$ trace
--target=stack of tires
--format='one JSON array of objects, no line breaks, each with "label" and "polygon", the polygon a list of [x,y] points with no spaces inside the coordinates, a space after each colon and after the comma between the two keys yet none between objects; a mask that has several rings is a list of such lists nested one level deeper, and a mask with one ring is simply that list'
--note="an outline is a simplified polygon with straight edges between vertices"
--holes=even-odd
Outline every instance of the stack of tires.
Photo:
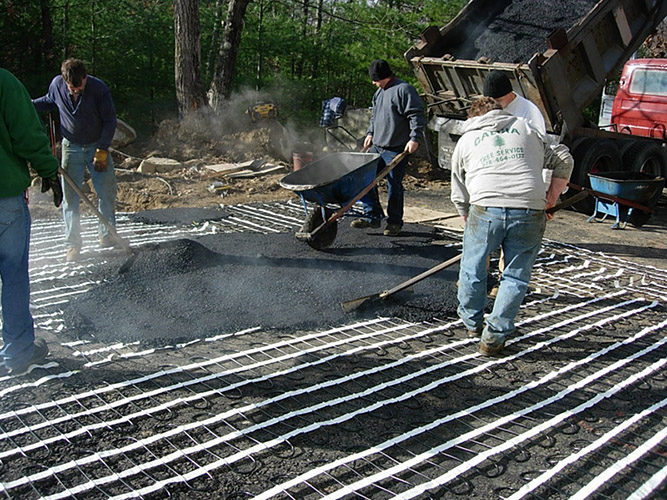
[{"label": "stack of tires", "polygon": [[[610,138],[581,137],[574,140],[570,147],[575,163],[570,182],[580,186],[590,188],[590,180],[588,174],[601,174],[620,171],[629,172],[640,172],[655,177],[667,177],[667,148],[661,143],[655,140],[636,138],[621,139],[617,140]],[[596,200],[590,196],[573,205],[573,210],[590,215],[594,213]],[[650,212],[634,209],[630,215],[629,222],[637,228],[646,223],[650,217]],[[644,204],[649,208],[655,209],[662,192],[660,191]],[[562,197],[567,198],[579,192],[570,188]]]}]

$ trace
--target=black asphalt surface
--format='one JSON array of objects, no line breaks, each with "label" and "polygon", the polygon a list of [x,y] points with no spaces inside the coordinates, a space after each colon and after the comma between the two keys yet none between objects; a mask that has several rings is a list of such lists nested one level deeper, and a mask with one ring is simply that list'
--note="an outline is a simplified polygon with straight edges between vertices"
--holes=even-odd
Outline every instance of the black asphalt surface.
[{"label": "black asphalt surface", "polygon": [[290,234],[219,234],[206,236],[197,240],[183,239],[140,250],[129,270],[118,274],[67,305],[63,312],[70,329],[82,337],[91,336],[102,342],[122,341],[127,342],[139,341],[160,344],[197,339],[259,327],[266,329],[320,329],[340,325],[360,317],[391,316],[416,321],[455,315],[457,264],[415,285],[412,291],[401,292],[386,299],[370,300],[352,313],[343,312],[341,302],[387,290],[456,255],[458,248],[432,244],[435,237],[433,229],[416,225],[406,225],[401,236],[389,238],[382,234],[382,229],[362,230],[351,229],[347,220],[341,223],[334,245],[325,251],[316,251]]},{"label": "black asphalt surface", "polygon": [[200,208],[194,207],[190,208],[184,207],[182,208],[171,208],[141,211],[130,215],[131,221],[147,224],[180,224],[185,225],[210,221],[220,220],[230,215],[222,208]]}]

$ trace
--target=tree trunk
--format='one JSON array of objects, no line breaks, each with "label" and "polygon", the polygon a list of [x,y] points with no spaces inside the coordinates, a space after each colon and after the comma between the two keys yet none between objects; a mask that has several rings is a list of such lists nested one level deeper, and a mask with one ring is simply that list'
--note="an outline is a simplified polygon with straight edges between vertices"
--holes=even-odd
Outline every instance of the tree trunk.
[{"label": "tree trunk", "polygon": [[[309,11],[309,1],[305,0],[303,3],[303,7],[302,12],[303,16],[302,33],[302,42],[305,43],[307,38],[308,21]],[[296,76],[299,80],[303,77],[304,63],[304,54],[298,54],[296,62]]]},{"label": "tree trunk", "polygon": [[54,48],[53,24],[50,9],[49,0],[41,0],[40,3],[41,7],[42,29],[42,34],[43,44],[42,53],[47,67],[51,67],[55,59]]},{"label": "tree trunk", "polygon": [[207,106],[201,79],[199,0],[174,0],[175,64],[175,84],[179,115],[181,118],[189,113]]},{"label": "tree trunk", "polygon": [[251,0],[230,0],[228,6],[227,17],[223,26],[218,56],[215,66],[210,89],[210,105],[217,110],[225,100],[227,100],[231,94],[231,89],[235,70],[236,62],[243,26],[243,20],[247,7]]},{"label": "tree trunk", "polygon": [[262,47],[263,30],[264,0],[260,0],[258,20],[257,48],[256,82],[255,90],[259,91],[261,87],[261,81],[263,66],[263,45]]},{"label": "tree trunk", "polygon": [[217,49],[221,28],[221,21],[222,9],[221,0],[216,0],[215,9],[215,15],[212,34],[211,35],[210,47],[208,53],[205,71],[205,76],[207,80],[211,78],[213,68],[215,64]]},{"label": "tree trunk", "polygon": [[[314,49],[316,54],[320,51],[321,43],[321,33],[323,22],[323,0],[318,0],[317,11],[317,17],[315,35]],[[313,59],[311,76],[314,78],[318,78],[319,69],[320,57],[314,57]]]},{"label": "tree trunk", "polygon": [[70,4],[69,0],[67,0],[63,7],[63,19],[61,25],[61,36],[63,40],[63,50],[61,58],[64,60],[69,56],[69,48],[70,44],[69,37],[70,21],[69,23]]}]

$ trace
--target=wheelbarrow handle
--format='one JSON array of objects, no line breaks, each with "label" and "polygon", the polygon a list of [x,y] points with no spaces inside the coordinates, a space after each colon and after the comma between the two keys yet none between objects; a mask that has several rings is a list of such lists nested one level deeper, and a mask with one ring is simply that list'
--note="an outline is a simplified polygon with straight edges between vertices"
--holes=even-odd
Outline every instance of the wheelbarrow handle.
[{"label": "wheelbarrow handle", "polygon": [[378,182],[384,178],[409,154],[407,150],[404,151],[395,156],[393,160],[388,164],[385,167],[372,181],[351,200],[343,206],[330,217],[311,232],[308,236],[310,238],[325,227],[339,219],[346,212],[358,201],[376,186]]},{"label": "wheelbarrow handle", "polygon": [[614,202],[632,207],[648,213],[655,213],[655,210],[646,206],[633,201],[622,198],[617,197],[609,194],[597,191],[587,187],[584,187],[568,182],[568,187],[575,190],[582,191],[587,191],[591,195]]}]

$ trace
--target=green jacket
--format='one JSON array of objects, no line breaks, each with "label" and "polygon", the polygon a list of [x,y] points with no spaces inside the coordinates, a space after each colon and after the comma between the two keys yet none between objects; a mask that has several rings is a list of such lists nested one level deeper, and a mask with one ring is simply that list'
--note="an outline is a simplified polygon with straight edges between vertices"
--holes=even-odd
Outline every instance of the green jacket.
[{"label": "green jacket", "polygon": [[31,99],[26,89],[16,77],[6,70],[0,68],[0,198],[18,196],[30,185],[31,177],[28,167],[28,162],[39,175],[44,178],[52,178],[56,176],[58,169],[58,161],[53,155],[48,138],[44,132],[42,124],[37,114]]}]

